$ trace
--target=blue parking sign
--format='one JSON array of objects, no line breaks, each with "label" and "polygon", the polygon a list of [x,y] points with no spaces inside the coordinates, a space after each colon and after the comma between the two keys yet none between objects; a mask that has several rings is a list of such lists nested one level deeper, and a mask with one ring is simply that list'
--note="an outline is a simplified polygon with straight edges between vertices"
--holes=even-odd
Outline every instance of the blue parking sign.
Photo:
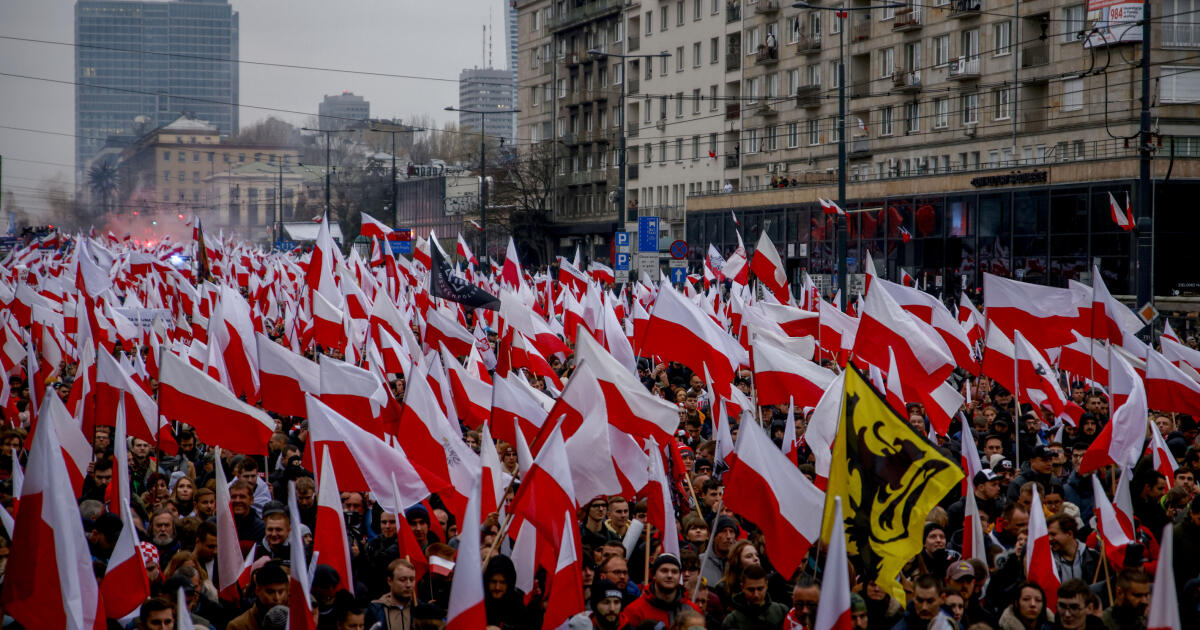
[{"label": "blue parking sign", "polygon": [[623,231],[619,231],[615,233],[615,245],[618,247],[625,247],[629,246],[629,232]]},{"label": "blue parking sign", "polygon": [[657,252],[659,248],[659,217],[639,217],[638,225],[639,247],[639,252]]},{"label": "blue parking sign", "polygon": [[621,271],[628,271],[630,268],[630,261],[631,257],[630,253],[620,252],[616,254],[614,270]]}]

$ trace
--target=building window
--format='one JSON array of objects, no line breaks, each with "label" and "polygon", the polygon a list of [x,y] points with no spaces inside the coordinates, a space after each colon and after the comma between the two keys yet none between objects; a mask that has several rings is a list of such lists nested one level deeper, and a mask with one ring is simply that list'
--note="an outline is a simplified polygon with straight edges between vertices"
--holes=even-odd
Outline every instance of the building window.
[{"label": "building window", "polygon": [[170,161],[170,151],[164,151],[163,154],[163,161]]},{"label": "building window", "polygon": [[949,111],[949,99],[946,97],[940,97],[933,100],[934,118],[934,128],[941,129],[948,127]]},{"label": "building window", "polygon": [[841,74],[839,71],[839,62],[833,60],[830,64],[831,87],[835,89],[840,87]]},{"label": "building window", "polygon": [[717,85],[710,85],[709,91],[710,105],[710,111],[715,111],[719,108],[718,89],[719,89]]},{"label": "building window", "polygon": [[185,183],[186,179],[186,172],[182,171],[180,171],[177,176],[177,181],[180,183]]},{"label": "building window", "polygon": [[665,32],[668,28],[669,20],[669,6],[664,5],[660,9],[660,30]]},{"label": "building window", "polygon": [[787,132],[788,140],[788,148],[797,148],[799,144],[799,123],[793,122],[788,124]]},{"label": "building window", "polygon": [[200,175],[199,171],[193,171],[192,175],[193,175],[192,179],[194,184],[198,185],[200,182]]},{"label": "building window", "polygon": [[702,12],[703,0],[693,0],[693,19],[699,21],[702,17]]},{"label": "building window", "polygon": [[[842,32],[844,18],[839,17],[835,16],[833,20],[831,20],[831,34],[838,34]],[[819,35],[819,30],[815,33]]]},{"label": "building window", "polygon": [[914,102],[905,104],[905,133],[910,134],[916,133],[920,131],[920,109],[919,102]]},{"label": "building window", "polygon": [[647,143],[644,148],[645,158],[645,164],[650,166],[653,162],[653,144]]},{"label": "building window", "polygon": [[1003,56],[1011,53],[1011,31],[1012,23],[1008,20],[993,24],[993,30],[995,42],[994,51],[994,56]]},{"label": "building window", "polygon": [[717,64],[719,60],[720,48],[719,37],[714,37],[710,39],[710,64]]},{"label": "building window", "polygon": [[709,133],[709,151],[712,157],[716,157],[717,145],[717,133]]},{"label": "building window", "polygon": [[894,106],[886,106],[880,109],[881,117],[881,135],[886,136],[892,135],[894,131],[893,118]]},{"label": "building window", "polygon": [[1200,18],[1196,15],[1200,10],[1200,0],[1163,0],[1162,43],[1164,47],[1200,47]]},{"label": "building window", "polygon": [[199,162],[200,160],[200,154],[197,152],[192,152],[193,162]]},{"label": "building window", "polygon": [[701,102],[702,98],[700,88],[694,88],[692,94],[693,105],[692,112],[694,114],[699,114],[701,110]]},{"label": "building window", "polygon": [[684,114],[684,101],[682,92],[677,92],[674,97],[676,101],[676,117],[681,118]]},{"label": "building window", "polygon": [[695,42],[693,45],[693,67],[699,67],[702,63],[702,42]]},{"label": "building window", "polygon": [[961,55],[969,61],[977,58],[979,54],[979,45],[980,41],[978,29],[972,29],[961,32]]},{"label": "building window", "polygon": [[168,170],[163,172],[164,182],[169,182],[170,180],[170,171]]},{"label": "building window", "polygon": [[787,94],[792,95],[796,94],[801,86],[800,81],[800,69],[796,68],[788,71],[787,75],[788,79],[787,86]]},{"label": "building window", "polygon": [[745,153],[750,154],[756,153],[759,151],[758,140],[758,129],[750,129],[745,131],[746,137],[746,148]]},{"label": "building window", "polygon": [[749,104],[754,104],[758,102],[759,90],[759,77],[754,77],[756,78],[747,79],[747,88],[746,90]]},{"label": "building window", "polygon": [[684,69],[685,62],[684,55],[684,46],[680,46],[676,48],[676,71],[681,73]]},{"label": "building window", "polygon": [[806,131],[808,146],[814,146],[820,144],[819,121],[814,119],[806,121]]},{"label": "building window", "polygon": [[935,37],[932,42],[933,60],[934,66],[941,66],[946,65],[949,61],[949,42],[950,36],[947,34]]},{"label": "building window", "polygon": [[[1198,68],[1194,66],[1163,66],[1160,80],[1161,102],[1166,103],[1189,103],[1200,102],[1200,76],[1197,72]],[[1082,107],[1082,79],[1075,79],[1081,83],[1077,90],[1079,106]]]},{"label": "building window", "polygon": [[653,31],[653,11],[647,11],[645,14],[645,26],[646,24],[645,34],[648,36],[652,35]]},{"label": "building window", "polygon": [[880,77],[890,77],[895,73],[894,62],[894,48],[890,47],[879,50],[880,70]]},{"label": "building window", "polygon": [[994,120],[1008,120],[1011,116],[1010,90],[1006,88],[993,90],[994,116]]},{"label": "building window", "polygon": [[841,141],[842,125],[837,117],[830,118],[830,124],[832,132],[829,142],[833,144],[839,143]]},{"label": "building window", "polygon": [[766,76],[766,96],[773,99],[779,97],[779,75],[776,73],[772,73]]},{"label": "building window", "polygon": [[961,101],[962,123],[965,125],[972,125],[978,123],[978,93],[972,93],[970,94],[965,94],[961,96]]},{"label": "building window", "polygon": [[[1085,20],[1085,8],[1083,4],[1065,7],[1062,11],[1063,42],[1074,42],[1083,40],[1085,36],[1086,25]],[[1164,13],[1164,15],[1171,15],[1171,13]]]}]

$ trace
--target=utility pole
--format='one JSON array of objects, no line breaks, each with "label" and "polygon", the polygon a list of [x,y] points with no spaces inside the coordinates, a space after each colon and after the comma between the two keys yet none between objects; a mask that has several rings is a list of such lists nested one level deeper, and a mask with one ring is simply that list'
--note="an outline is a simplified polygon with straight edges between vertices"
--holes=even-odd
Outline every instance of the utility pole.
[{"label": "utility pole", "polygon": [[394,128],[388,129],[377,127],[371,127],[370,130],[374,132],[389,133],[391,136],[391,200],[392,223],[395,224],[395,219],[397,210],[396,206],[398,194],[398,176],[396,158],[396,133],[409,133],[413,130],[402,125],[399,129]]},{"label": "utility pole", "polygon": [[1150,69],[1151,47],[1151,5],[1149,0],[1143,0],[1143,14],[1141,18],[1142,31],[1141,88],[1141,109],[1139,143],[1140,163],[1136,227],[1137,275],[1137,307],[1153,302],[1152,269],[1152,251],[1153,245],[1151,160],[1153,152],[1151,133],[1150,88],[1151,73]]},{"label": "utility pole", "polygon": [[[479,194],[480,204],[481,252],[484,257],[488,256],[487,249],[487,217],[488,191],[486,173],[486,116],[490,114],[502,114],[511,115],[521,110],[502,107],[484,110],[476,109],[464,109],[447,106],[443,110],[453,112],[476,114],[480,116],[481,143],[480,148],[480,175]],[[490,265],[484,265],[485,268],[490,270]]]},{"label": "utility pole", "polygon": [[326,146],[325,192],[325,211],[327,217],[331,211],[331,135],[336,133],[352,132],[356,130],[348,129],[317,129],[302,127],[301,130],[306,131],[318,132],[325,134]]}]

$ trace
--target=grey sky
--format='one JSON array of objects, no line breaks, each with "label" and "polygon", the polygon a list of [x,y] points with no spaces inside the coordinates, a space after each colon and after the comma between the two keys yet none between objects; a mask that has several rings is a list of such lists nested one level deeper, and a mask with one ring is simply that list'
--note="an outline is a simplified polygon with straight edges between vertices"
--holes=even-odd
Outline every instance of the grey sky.
[{"label": "grey sky", "polygon": [[[456,79],[461,68],[483,65],[482,25],[489,22],[496,28],[492,43],[493,66],[506,67],[503,0],[229,0],[240,14],[241,60],[260,61]],[[45,186],[45,180],[60,175],[69,187],[73,182],[74,86],[0,76],[0,153],[3,157],[3,189],[12,190],[32,214],[46,205],[36,190]],[[246,105],[294,110],[314,114],[323,95],[349,90],[370,100],[372,116],[408,118],[427,113],[441,121],[454,119],[441,108],[457,104],[457,82],[390,78],[242,64],[241,69],[241,122],[244,126],[274,115],[301,124],[308,116],[273,113]],[[0,0],[0,35],[73,43],[73,0]],[[0,40],[0,73],[29,75],[64,81],[74,80],[73,47]],[[18,131],[5,127],[18,127],[59,133],[64,135]],[[23,160],[50,162],[59,165],[39,164]]]}]

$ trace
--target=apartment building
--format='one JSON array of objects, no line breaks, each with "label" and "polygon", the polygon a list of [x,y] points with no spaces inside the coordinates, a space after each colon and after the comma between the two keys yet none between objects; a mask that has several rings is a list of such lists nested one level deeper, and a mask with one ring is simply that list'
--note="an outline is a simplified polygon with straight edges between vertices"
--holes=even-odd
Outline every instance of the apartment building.
[{"label": "apartment building", "polygon": [[629,54],[663,56],[628,59],[626,85],[628,112],[626,131],[628,150],[627,184],[629,201],[637,205],[638,216],[660,216],[660,241],[667,243],[684,235],[684,206],[687,195],[720,191],[726,178],[726,164],[721,146],[727,119],[724,56],[725,0],[643,0],[630,3],[626,9]]}]

